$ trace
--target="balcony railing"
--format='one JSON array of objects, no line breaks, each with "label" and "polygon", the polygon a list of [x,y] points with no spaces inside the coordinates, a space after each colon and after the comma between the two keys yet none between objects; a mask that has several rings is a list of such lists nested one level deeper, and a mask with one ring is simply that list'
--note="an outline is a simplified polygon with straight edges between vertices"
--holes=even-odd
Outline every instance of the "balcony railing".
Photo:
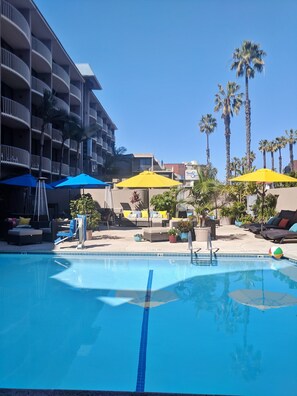
[{"label": "balcony railing", "polygon": [[51,91],[51,89],[46,83],[39,79],[33,76],[32,77],[32,86],[31,84],[32,90],[33,90],[37,92],[41,95],[43,96],[45,90],[50,91]]},{"label": "balcony railing", "polygon": [[103,124],[103,128],[102,126],[103,131],[107,132],[108,130],[108,128],[106,124],[104,122]]},{"label": "balcony railing", "polygon": [[91,160],[95,161],[96,163],[97,161],[97,153],[96,152],[92,152],[92,155]]},{"label": "balcony railing", "polygon": [[113,154],[113,150],[111,146],[108,146],[107,149],[108,154],[112,154],[111,155]]},{"label": "balcony railing", "polygon": [[108,150],[108,146],[107,142],[103,141],[102,147],[103,149]]},{"label": "balcony railing", "polygon": [[101,117],[97,116],[97,123],[102,129],[103,125],[103,119]]},{"label": "balcony railing", "polygon": [[1,55],[2,65],[3,65],[17,73],[21,76],[27,81],[28,85],[30,85],[30,70],[26,63],[21,59],[17,56],[11,52],[3,48],[1,50]]},{"label": "balcony railing", "polygon": [[76,151],[77,149],[77,145],[76,141],[75,141],[71,139],[70,140],[70,149]]},{"label": "balcony railing", "polygon": [[[31,127],[33,129],[41,133],[42,125],[43,122],[41,118],[34,116],[32,116]],[[52,137],[52,126],[51,124],[47,124],[46,123],[44,132],[47,136]]]},{"label": "balcony railing", "polygon": [[91,108],[89,108],[89,115],[93,118],[97,120],[97,111],[95,109]]},{"label": "balcony railing", "polygon": [[70,93],[80,100],[81,102],[81,90],[73,84],[70,83]]},{"label": "balcony railing", "polygon": [[28,23],[24,16],[13,6],[11,4],[4,0],[2,0],[2,6],[1,11],[2,15],[6,17],[8,19],[20,29],[24,34],[28,40],[29,43],[30,41],[30,28]]},{"label": "balcony railing", "polygon": [[97,157],[97,162],[99,165],[103,165],[103,157],[99,155]]},{"label": "balcony railing", "polygon": [[97,140],[97,144],[103,146],[103,141],[102,137],[98,137]]},{"label": "balcony railing", "polygon": [[[75,176],[76,175],[75,171],[76,169],[77,168],[73,167],[68,168],[70,169],[70,176]],[[78,167],[77,172],[78,175],[79,173],[80,175],[81,171]]]},{"label": "balcony railing", "polygon": [[60,130],[53,128],[52,129],[52,140],[59,143],[62,143],[62,132]]},{"label": "balcony railing", "polygon": [[29,168],[30,166],[30,155],[28,151],[16,147],[5,145],[1,145],[1,162],[4,163],[9,164],[13,164],[17,166]]},{"label": "balcony railing", "polygon": [[69,148],[70,144],[70,139],[66,139],[64,143],[64,146],[67,148]]},{"label": "balcony railing", "polygon": [[32,49],[40,55],[48,62],[51,67],[52,64],[52,56],[51,52],[47,46],[39,40],[36,37],[32,36]]},{"label": "balcony railing", "polygon": [[[58,162],[52,161],[52,173],[57,174],[59,174],[60,168],[60,162]],[[62,167],[61,171],[62,175],[66,175],[65,176],[69,175],[69,165],[62,163]]]},{"label": "balcony railing", "polygon": [[53,62],[53,69],[52,67],[53,74],[54,74],[58,77],[63,81],[64,81],[67,86],[69,87],[70,85],[70,77],[68,73],[59,65]]},{"label": "balcony railing", "polygon": [[11,117],[20,120],[24,122],[29,126],[30,126],[30,113],[28,109],[26,107],[19,103],[11,99],[2,96],[1,99],[1,109],[2,115],[10,116]]},{"label": "balcony railing", "polygon": [[57,97],[55,97],[56,105],[57,108],[64,110],[69,113],[69,105],[63,100]]},{"label": "balcony railing", "polygon": [[[51,172],[51,160],[48,158],[43,157],[42,160],[42,171]],[[37,170],[39,169],[39,165],[40,157],[37,155],[31,155],[31,167],[32,169]]]}]

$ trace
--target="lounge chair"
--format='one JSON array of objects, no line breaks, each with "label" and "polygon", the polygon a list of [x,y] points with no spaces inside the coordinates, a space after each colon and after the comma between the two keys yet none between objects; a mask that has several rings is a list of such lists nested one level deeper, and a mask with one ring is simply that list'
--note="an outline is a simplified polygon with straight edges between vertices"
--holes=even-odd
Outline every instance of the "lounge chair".
[{"label": "lounge chair", "polygon": [[69,231],[59,231],[57,234],[57,238],[54,242],[55,246],[56,245],[69,239],[72,239],[76,236],[78,228],[77,227],[77,222],[75,219],[71,219],[73,220],[70,220]]},{"label": "lounge chair", "polygon": [[[295,223],[297,223],[297,211],[287,210],[282,210],[279,214],[279,215],[273,218],[272,218],[266,223],[261,226],[261,224],[259,223],[250,224],[248,228],[248,230],[254,233],[255,234],[260,234],[260,232],[264,230],[275,229],[287,230]],[[285,220],[283,219],[288,219],[288,223],[284,226],[281,225],[281,220]]]},{"label": "lounge chair", "polygon": [[261,231],[260,233],[264,238],[275,242],[281,243],[285,242],[283,241],[289,239],[293,239],[297,240],[297,229],[296,227],[296,231],[292,231],[283,229],[273,229]]}]

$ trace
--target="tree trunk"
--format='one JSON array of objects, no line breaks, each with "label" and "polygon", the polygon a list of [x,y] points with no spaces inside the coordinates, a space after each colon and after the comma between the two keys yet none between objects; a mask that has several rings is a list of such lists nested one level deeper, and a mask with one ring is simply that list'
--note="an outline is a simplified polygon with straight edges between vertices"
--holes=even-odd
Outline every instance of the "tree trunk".
[{"label": "tree trunk", "polygon": [[274,172],[274,153],[275,152],[271,151],[271,168]]},{"label": "tree trunk", "polygon": [[226,184],[230,184],[229,180],[230,178],[230,137],[231,133],[230,128],[230,115],[229,117],[228,115],[224,117],[225,130],[226,148]]},{"label": "tree trunk", "polygon": [[60,165],[59,168],[59,178],[61,178],[62,168],[62,164],[64,153],[65,144],[65,140],[64,139],[62,140],[61,151]]},{"label": "tree trunk", "polygon": [[209,141],[209,135],[206,131],[207,146],[206,149],[207,165],[209,166],[210,164],[210,156]]},{"label": "tree trunk", "polygon": [[39,178],[42,177],[42,162],[44,150],[44,138],[45,124],[43,123],[41,127],[41,131],[40,146],[39,166],[38,176]]},{"label": "tree trunk", "polygon": [[282,161],[281,148],[279,148],[279,173],[282,173]]},{"label": "tree trunk", "polygon": [[267,151],[263,150],[263,166],[266,170],[266,152]]},{"label": "tree trunk", "polygon": [[246,124],[246,147],[247,167],[249,172],[251,168],[251,160],[250,156],[251,148],[251,112],[249,96],[248,77],[246,73],[245,75],[246,96],[245,106]]},{"label": "tree trunk", "polygon": [[293,172],[294,165],[293,160],[294,162],[293,151],[293,143],[289,143],[289,148],[290,158],[290,162],[291,172]]}]

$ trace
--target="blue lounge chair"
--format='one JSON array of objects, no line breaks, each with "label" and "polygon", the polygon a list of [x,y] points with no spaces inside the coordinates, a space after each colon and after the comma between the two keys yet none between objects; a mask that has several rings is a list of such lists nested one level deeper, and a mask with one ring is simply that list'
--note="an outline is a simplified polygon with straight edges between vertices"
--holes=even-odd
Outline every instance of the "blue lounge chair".
[{"label": "blue lounge chair", "polygon": [[59,231],[57,234],[57,238],[54,242],[55,245],[57,245],[60,243],[65,241],[66,240],[71,239],[75,237],[77,233],[77,222],[75,219],[71,219],[73,220],[70,220],[70,226],[69,231]]}]

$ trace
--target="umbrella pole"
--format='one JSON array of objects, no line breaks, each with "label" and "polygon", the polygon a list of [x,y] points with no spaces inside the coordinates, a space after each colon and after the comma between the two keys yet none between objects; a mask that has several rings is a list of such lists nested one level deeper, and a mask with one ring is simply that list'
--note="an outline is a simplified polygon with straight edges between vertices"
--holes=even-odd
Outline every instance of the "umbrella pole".
[{"label": "umbrella pole", "polygon": [[261,224],[261,231],[263,231],[264,219],[264,211],[265,195],[265,183],[263,183],[262,191],[261,195],[262,197],[261,214],[261,219],[262,217]]}]

